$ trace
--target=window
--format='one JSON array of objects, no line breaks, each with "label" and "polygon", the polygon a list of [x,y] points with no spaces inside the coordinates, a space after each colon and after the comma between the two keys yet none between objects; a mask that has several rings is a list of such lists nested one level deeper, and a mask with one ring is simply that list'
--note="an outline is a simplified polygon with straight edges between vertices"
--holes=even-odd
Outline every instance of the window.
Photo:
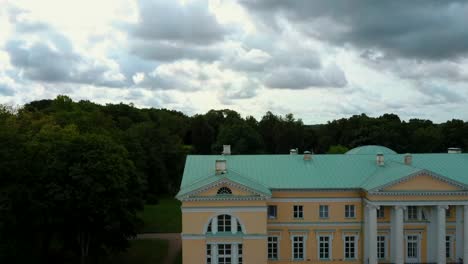
[{"label": "window", "polygon": [[380,209],[377,210],[377,218],[384,218],[385,216],[384,212],[385,212],[383,207],[381,205]]},{"label": "window", "polygon": [[448,217],[448,219],[451,215],[451,207],[448,207],[446,211],[446,217]]},{"label": "window", "polygon": [[231,216],[229,215],[219,215],[218,218],[218,223],[217,221],[218,227],[218,232],[231,232]]},{"label": "window", "polygon": [[220,195],[228,195],[232,194],[232,192],[230,188],[226,187],[220,187],[222,188],[218,189],[217,194]]},{"label": "window", "polygon": [[415,235],[410,235],[408,236],[407,237],[407,257],[410,258],[418,258],[418,237]]},{"label": "window", "polygon": [[452,245],[451,236],[446,236],[446,257],[447,259],[451,259],[452,258],[452,254],[450,253],[452,253],[451,248],[452,250]]},{"label": "window", "polygon": [[385,259],[386,257],[386,237],[384,236],[377,236],[377,255],[378,259]]},{"label": "window", "polygon": [[276,219],[277,217],[277,206],[275,205],[269,205],[268,208],[268,218],[271,219]]},{"label": "window", "polygon": [[206,248],[207,264],[209,264],[213,263],[212,260],[212,247],[211,249],[212,245],[211,244],[207,244],[206,247]]},{"label": "window", "polygon": [[355,205],[345,205],[345,218],[354,218],[355,216]]},{"label": "window", "polygon": [[304,237],[302,236],[293,236],[293,260],[303,260],[304,258]]},{"label": "window", "polygon": [[303,206],[301,205],[294,205],[293,208],[293,217],[297,219],[302,219],[303,217]]},{"label": "window", "polygon": [[418,219],[417,208],[416,206],[408,206],[407,215],[408,213],[407,217],[408,215],[407,219],[410,220],[416,220]]},{"label": "window", "polygon": [[230,244],[218,244],[218,264],[231,264],[232,262],[232,245]]},{"label": "window", "polygon": [[322,218],[328,218],[329,216],[329,214],[328,205],[320,205],[319,208],[319,217]]},{"label": "window", "polygon": [[243,262],[242,254],[243,252],[243,246],[242,244],[238,244],[238,264],[242,264]]},{"label": "window", "polygon": [[330,237],[328,236],[319,236],[319,259],[330,259]]},{"label": "window", "polygon": [[237,232],[242,232],[242,228],[239,221],[237,219]]},{"label": "window", "polygon": [[356,241],[356,236],[345,236],[344,239],[344,250],[345,250],[344,254],[346,259],[355,259],[356,257],[357,246]]},{"label": "window", "polygon": [[272,237],[268,237],[268,259],[270,260],[274,260],[278,259],[278,237],[274,236],[270,236]]}]

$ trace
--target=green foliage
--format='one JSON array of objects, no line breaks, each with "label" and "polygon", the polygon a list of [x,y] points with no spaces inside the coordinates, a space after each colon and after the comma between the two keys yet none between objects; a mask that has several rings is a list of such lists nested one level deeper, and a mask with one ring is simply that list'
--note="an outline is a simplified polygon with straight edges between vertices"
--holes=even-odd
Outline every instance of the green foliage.
[{"label": "green foliage", "polygon": [[334,146],[330,146],[329,151],[328,149],[327,154],[342,154],[346,153],[349,149],[348,148],[341,145],[332,145]]},{"label": "green foliage", "polygon": [[141,233],[177,233],[181,232],[181,218],[180,203],[177,199],[165,198],[159,201],[159,204],[155,205],[145,205],[144,210],[139,213],[140,218],[143,220],[143,224],[139,231]]},{"label": "green foliage", "polygon": [[168,249],[168,240],[148,239],[145,240],[133,240],[130,247],[126,251],[103,259],[99,264],[136,264],[134,263],[143,264],[149,264],[160,263],[164,260],[167,255]]}]

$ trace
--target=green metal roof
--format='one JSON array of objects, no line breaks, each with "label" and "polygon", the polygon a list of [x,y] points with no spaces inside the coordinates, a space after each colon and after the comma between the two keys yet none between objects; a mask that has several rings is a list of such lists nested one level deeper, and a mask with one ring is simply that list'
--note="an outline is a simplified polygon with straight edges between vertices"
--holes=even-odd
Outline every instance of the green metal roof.
[{"label": "green metal roof", "polygon": [[362,154],[366,155],[371,154],[375,155],[379,153],[384,154],[396,154],[398,153],[389,148],[383,146],[373,145],[365,145],[367,146],[362,146],[354,148],[345,153],[346,154]]},{"label": "green metal roof", "polygon": [[[178,196],[185,194],[221,179],[226,178],[266,194],[271,189],[335,189],[361,188],[365,190],[370,190],[394,181],[406,176],[426,170],[459,183],[468,184],[468,154],[412,154],[412,165],[404,165],[404,154],[384,154],[385,166],[376,165],[376,154],[363,154],[357,155],[339,154],[313,155],[312,160],[303,160],[303,155],[194,155],[189,155],[187,158],[180,191]],[[215,175],[215,161],[224,158],[227,163],[227,174]]]}]

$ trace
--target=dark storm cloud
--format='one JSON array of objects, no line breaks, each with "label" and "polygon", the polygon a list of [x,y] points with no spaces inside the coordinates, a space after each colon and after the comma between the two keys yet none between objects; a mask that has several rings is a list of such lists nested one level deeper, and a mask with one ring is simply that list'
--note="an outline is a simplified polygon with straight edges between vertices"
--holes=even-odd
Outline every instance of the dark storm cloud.
[{"label": "dark storm cloud", "polygon": [[313,87],[332,87],[341,88],[347,85],[347,80],[343,71],[335,65],[331,65],[321,70],[313,70],[306,68],[298,68],[294,67],[284,68],[279,68],[274,70],[265,78],[264,83],[267,87],[285,89],[305,89]]},{"label": "dark storm cloud", "polygon": [[133,42],[131,49],[132,54],[134,54],[142,58],[150,60],[165,61],[172,61],[180,59],[194,59],[202,61],[212,61],[220,57],[222,54],[221,50],[215,47],[193,46],[185,46],[177,44],[160,41],[141,41],[137,40]]},{"label": "dark storm cloud", "polygon": [[178,42],[204,44],[208,44],[223,40],[223,38],[226,33],[225,29],[220,25],[213,14],[208,10],[208,4],[204,1],[196,1],[182,4],[177,1],[164,1],[138,0],[139,14],[139,23],[131,27],[131,32],[137,37],[148,40],[166,40]]},{"label": "dark storm cloud", "polygon": [[323,1],[304,1],[258,0],[254,1],[246,0],[241,2],[250,10],[255,10],[264,19],[271,19],[272,13],[285,17],[299,26],[304,33],[332,42],[339,45],[351,44],[359,48],[367,49],[371,48],[381,50],[386,53],[387,58],[396,56],[435,60],[447,58],[454,58],[468,53],[468,1],[413,0],[377,1],[370,0],[352,1],[331,0]]},{"label": "dark storm cloud", "polygon": [[29,46],[25,40],[11,40],[6,43],[5,49],[9,54],[12,65],[23,71],[23,76],[31,80],[53,83],[61,82],[68,83],[75,83],[90,84],[102,86],[118,87],[123,85],[122,81],[112,80],[105,77],[106,72],[110,70],[103,65],[98,65],[92,62],[88,61],[72,50],[71,45],[66,38],[56,38],[61,40],[53,42],[54,48],[41,42],[37,42]]},{"label": "dark storm cloud", "polygon": [[137,23],[125,26],[126,31],[130,34],[130,49],[132,53],[140,57],[148,60],[165,61],[174,61],[180,59],[192,59],[206,61],[212,61],[218,58],[221,54],[216,44],[223,42],[224,38],[229,32],[229,30],[217,22],[215,15],[210,12],[207,2],[202,0],[198,1],[191,1],[183,4],[178,1],[162,1],[138,0],[139,19]]}]

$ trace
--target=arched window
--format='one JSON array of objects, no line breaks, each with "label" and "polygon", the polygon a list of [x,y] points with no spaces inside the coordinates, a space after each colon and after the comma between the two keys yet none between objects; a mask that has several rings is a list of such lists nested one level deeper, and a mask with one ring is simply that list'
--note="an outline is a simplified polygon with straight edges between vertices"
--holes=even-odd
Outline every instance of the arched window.
[{"label": "arched window", "polygon": [[[238,219],[235,219],[236,225],[234,228],[233,223],[233,217],[230,215],[220,215],[216,217],[212,219],[211,219],[207,227],[207,233],[224,232],[231,232],[235,227],[237,231],[238,232],[242,232],[242,227]],[[216,221],[216,230],[213,230],[213,221]]]},{"label": "arched window", "polygon": [[232,194],[232,192],[230,188],[226,187],[221,187],[217,192],[218,195],[228,195]]}]

